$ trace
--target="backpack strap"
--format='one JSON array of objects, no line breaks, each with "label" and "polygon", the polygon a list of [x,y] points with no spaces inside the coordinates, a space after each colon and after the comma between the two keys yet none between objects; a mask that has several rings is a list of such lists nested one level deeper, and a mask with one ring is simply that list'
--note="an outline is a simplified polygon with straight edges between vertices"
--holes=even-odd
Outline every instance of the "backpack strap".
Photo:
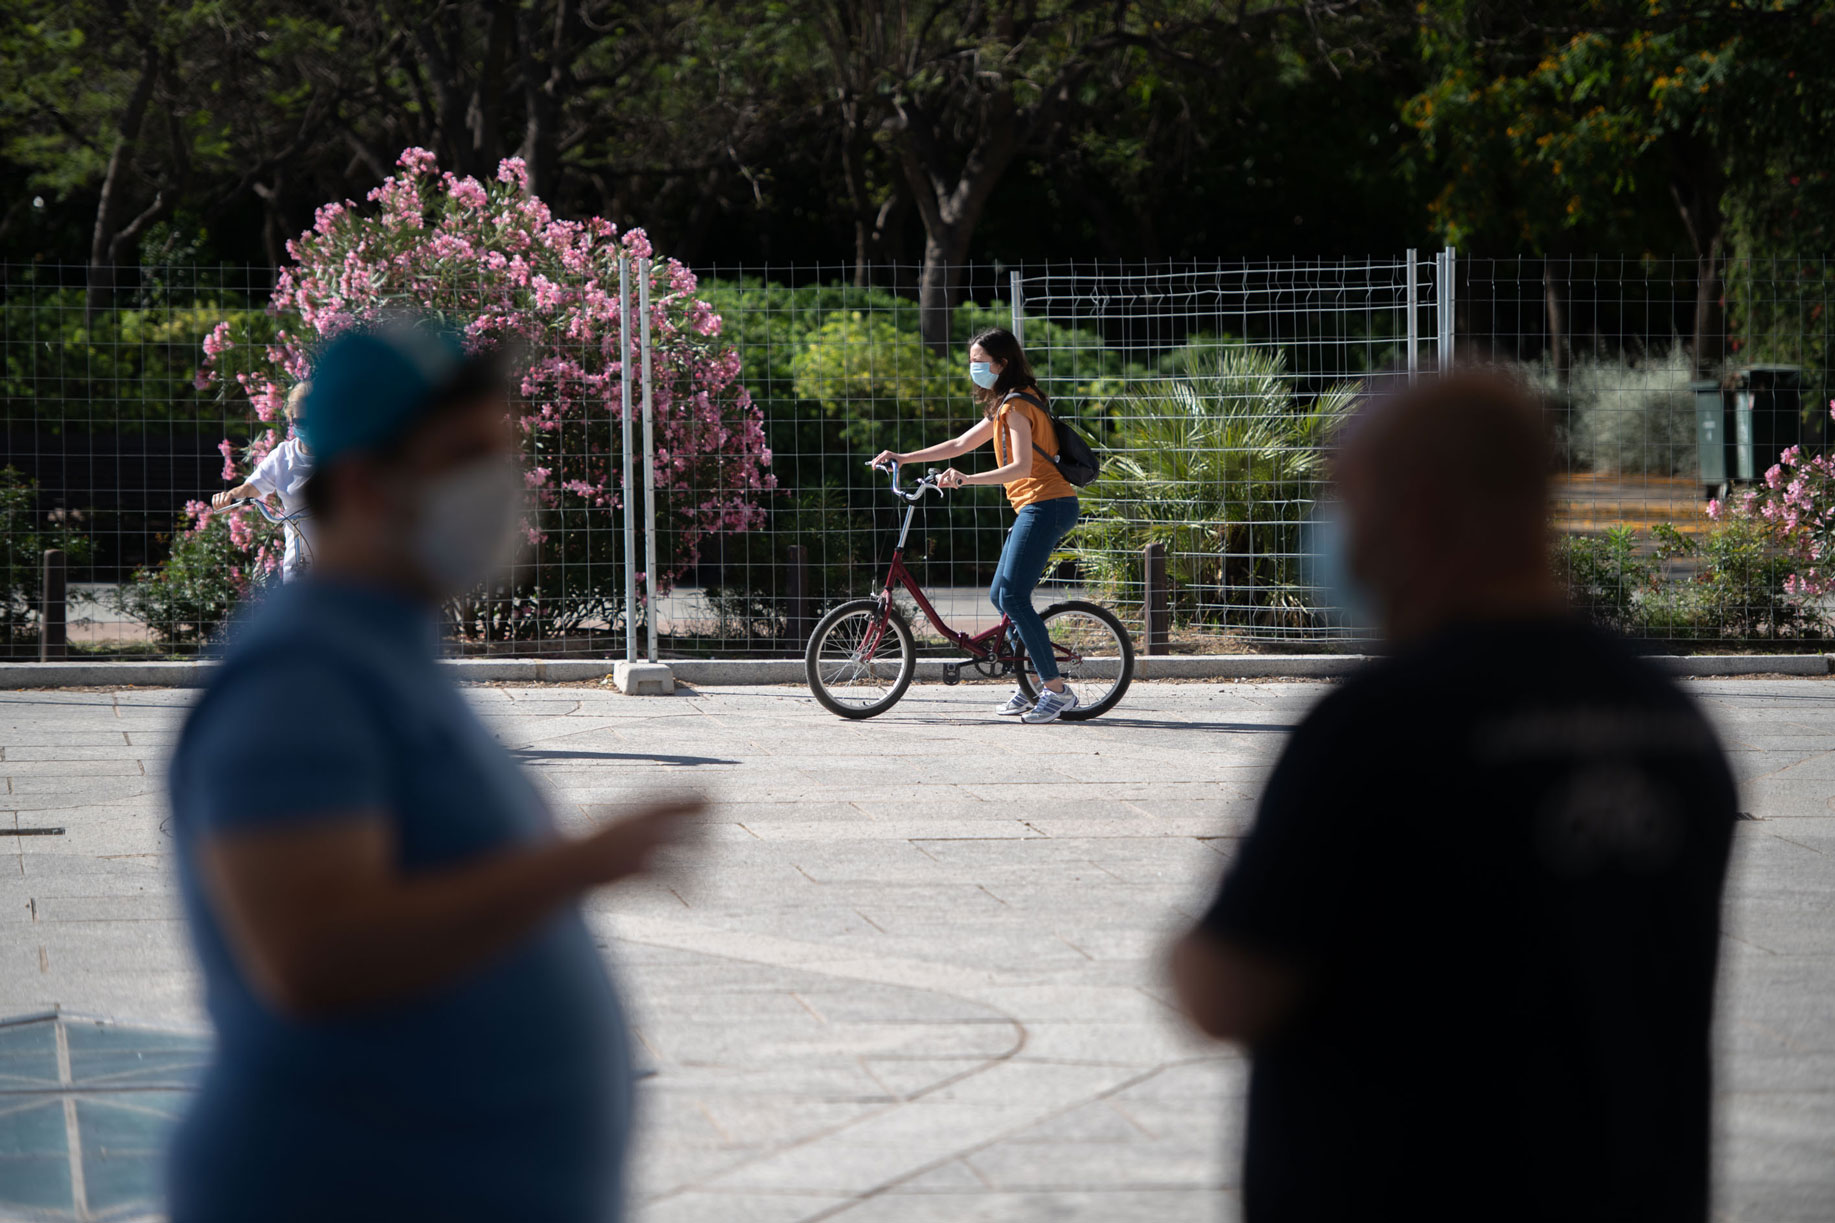
[{"label": "backpack strap", "polygon": [[1036,395],[1023,390],[1016,390],[1009,393],[1004,402],[1009,402],[1013,399],[1017,398],[1025,400],[1046,413],[1048,417],[1055,420],[1055,416],[1046,402]]},{"label": "backpack strap", "polygon": [[[1022,390],[1016,390],[1009,393],[1003,401],[1003,405],[1015,399],[1023,399],[1041,410],[1054,427],[1054,439],[1057,424],[1055,416],[1045,401],[1035,395]],[[1034,439],[1032,446],[1035,451],[1056,466],[1060,463],[1060,456],[1054,456],[1044,451]]]}]

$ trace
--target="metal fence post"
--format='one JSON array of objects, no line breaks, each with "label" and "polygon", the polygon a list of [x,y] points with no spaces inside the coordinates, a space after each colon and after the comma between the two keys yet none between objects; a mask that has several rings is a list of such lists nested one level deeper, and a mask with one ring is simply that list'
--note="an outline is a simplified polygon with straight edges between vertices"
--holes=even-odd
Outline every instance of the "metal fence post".
[{"label": "metal fence post", "polygon": [[1009,272],[1009,285],[1011,304],[1011,329],[1015,338],[1023,346],[1024,342],[1023,325],[1023,292],[1020,273],[1017,269]]},{"label": "metal fence post", "polygon": [[1454,363],[1454,292],[1455,248],[1447,246],[1436,257],[1436,368],[1440,374],[1451,373]]},{"label": "metal fence post", "polygon": [[632,314],[630,303],[630,259],[622,254],[618,259],[621,357],[622,501],[623,523],[625,608],[625,662],[637,661],[636,556],[636,522],[633,515],[632,496],[633,479],[632,364],[633,349],[631,333]]},{"label": "metal fence post", "polygon": [[645,589],[647,605],[647,662],[658,662],[657,553],[655,523],[655,469],[654,464],[652,352],[650,283],[653,261],[646,257],[639,260],[641,330],[640,335],[642,371],[642,426],[644,477]]},{"label": "metal fence post", "polygon": [[787,551],[786,590],[787,594],[786,633],[792,643],[803,642],[812,630],[810,611],[811,586],[809,579],[809,555],[806,545],[790,545]]},{"label": "metal fence post", "polygon": [[1163,655],[1168,653],[1171,625],[1170,593],[1167,580],[1166,549],[1162,542],[1151,542],[1143,548],[1145,655]]},{"label": "metal fence post", "polygon": [[66,553],[59,548],[45,551],[43,558],[42,591],[39,656],[42,662],[67,657],[67,604]]},{"label": "metal fence post", "polygon": [[1418,249],[1411,248],[1406,251],[1406,366],[1408,381],[1413,384],[1418,378]]}]

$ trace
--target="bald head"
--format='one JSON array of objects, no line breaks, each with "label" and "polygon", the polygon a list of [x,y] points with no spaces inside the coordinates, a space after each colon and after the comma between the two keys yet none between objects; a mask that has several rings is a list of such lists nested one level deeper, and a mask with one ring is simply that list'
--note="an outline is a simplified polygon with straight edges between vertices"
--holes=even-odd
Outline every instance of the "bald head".
[{"label": "bald head", "polygon": [[1367,409],[1348,431],[1334,472],[1349,518],[1351,567],[1381,609],[1392,636],[1407,636],[1453,620],[1538,614],[1560,604],[1548,556],[1548,508],[1551,440],[1541,407],[1512,381],[1487,372],[1437,378]]}]

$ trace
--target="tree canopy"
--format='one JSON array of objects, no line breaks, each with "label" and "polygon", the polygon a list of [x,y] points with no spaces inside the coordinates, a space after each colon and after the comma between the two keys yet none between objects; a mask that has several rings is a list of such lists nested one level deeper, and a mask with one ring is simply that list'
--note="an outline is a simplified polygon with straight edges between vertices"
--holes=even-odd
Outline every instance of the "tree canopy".
[{"label": "tree canopy", "polygon": [[[961,295],[949,265],[1026,259],[1354,255],[1446,240],[1477,252],[1555,256],[1580,250],[1701,260],[1702,333],[1716,329],[1720,269],[1731,251],[1827,252],[1835,192],[1823,160],[1835,113],[1817,72],[1835,52],[1833,0],[557,0],[3,0],[0,36],[0,259],[113,266],[186,258],[276,264],[319,206],[373,189],[403,147],[424,146],[460,172],[486,173],[506,154],[526,160],[534,189],[564,214],[645,226],[661,245],[697,266],[824,265],[831,277],[889,262],[923,266],[913,290],[943,311]],[[108,297],[108,278],[92,276],[92,302]]]}]

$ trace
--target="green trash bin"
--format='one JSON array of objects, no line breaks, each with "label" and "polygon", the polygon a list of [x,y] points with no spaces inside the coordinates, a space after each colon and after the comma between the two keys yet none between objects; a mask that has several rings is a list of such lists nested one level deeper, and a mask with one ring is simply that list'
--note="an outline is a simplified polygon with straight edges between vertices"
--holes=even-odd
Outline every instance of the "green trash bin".
[{"label": "green trash bin", "polygon": [[1802,381],[1800,367],[1783,365],[1757,365],[1741,370],[1735,381],[1734,404],[1741,435],[1735,441],[1750,450],[1751,478],[1762,478],[1765,471],[1778,461],[1783,451],[1792,446],[1817,443],[1821,438],[1817,422],[1805,422],[1802,416]]},{"label": "green trash bin", "polygon": [[1700,477],[1705,497],[1711,499],[1719,496],[1729,481],[1729,453],[1732,447],[1728,426],[1726,396],[1719,380],[1690,382],[1690,388],[1694,395]]}]

